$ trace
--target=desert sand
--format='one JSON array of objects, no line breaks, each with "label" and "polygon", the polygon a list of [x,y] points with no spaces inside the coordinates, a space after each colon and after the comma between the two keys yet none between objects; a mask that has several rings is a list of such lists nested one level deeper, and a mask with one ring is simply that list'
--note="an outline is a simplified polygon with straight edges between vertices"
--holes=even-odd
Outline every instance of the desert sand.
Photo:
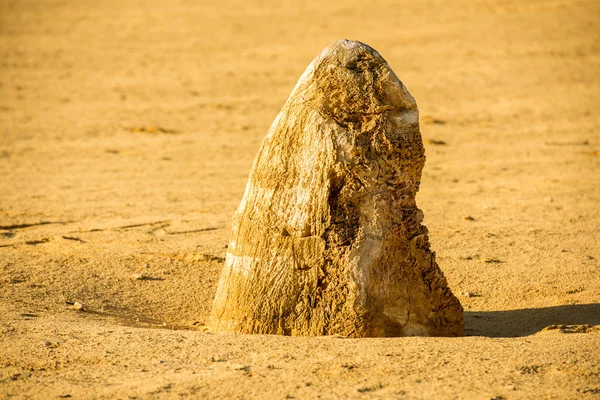
[{"label": "desert sand", "polygon": [[[596,1],[536,1],[304,2],[82,1],[0,1],[0,398],[218,398],[579,399],[600,397],[600,4]],[[205,327],[225,256],[233,214],[241,199],[251,165],[263,138],[306,66],[324,47],[341,38],[363,41],[378,50],[417,100],[427,159],[417,200],[439,265],[465,309],[465,338],[352,338],[333,336],[311,338],[261,335],[210,334]]]}]

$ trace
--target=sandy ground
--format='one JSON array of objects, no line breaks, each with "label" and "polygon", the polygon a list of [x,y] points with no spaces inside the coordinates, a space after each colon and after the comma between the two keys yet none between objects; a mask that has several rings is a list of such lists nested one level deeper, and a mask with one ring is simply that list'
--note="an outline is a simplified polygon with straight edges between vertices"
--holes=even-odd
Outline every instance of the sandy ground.
[{"label": "sandy ground", "polygon": [[[596,1],[425,1],[327,2],[249,1],[245,2],[145,1],[0,1],[0,398],[331,398],[467,399],[600,398],[600,3]],[[321,49],[340,38],[358,39],[378,49],[418,101],[427,160],[418,199],[440,265],[465,308],[466,338],[364,339],[213,335],[204,330],[226,249],[233,212],[241,198],[248,172],[263,137],[303,70]],[[84,303],[88,312],[74,311],[72,302]]]}]

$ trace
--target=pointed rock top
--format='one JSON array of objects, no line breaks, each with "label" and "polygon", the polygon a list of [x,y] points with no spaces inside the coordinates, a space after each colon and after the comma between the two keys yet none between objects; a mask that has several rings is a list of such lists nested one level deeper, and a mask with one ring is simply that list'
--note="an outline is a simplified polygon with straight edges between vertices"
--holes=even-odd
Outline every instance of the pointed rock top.
[{"label": "pointed rock top", "polygon": [[325,117],[332,119],[342,126],[354,125],[359,128],[363,123],[372,119],[372,117],[386,111],[408,111],[417,113],[416,102],[382,56],[373,48],[363,43],[344,39],[335,42],[323,50],[312,62],[300,79],[288,102],[293,107],[300,103],[309,103]]},{"label": "pointed rock top", "polygon": [[333,43],[321,52],[321,56],[325,57],[328,56],[337,57],[340,62],[340,66],[347,67],[353,67],[356,62],[361,58],[368,56],[379,59],[385,63],[385,61],[381,55],[373,48],[361,42],[346,39],[342,39]]}]

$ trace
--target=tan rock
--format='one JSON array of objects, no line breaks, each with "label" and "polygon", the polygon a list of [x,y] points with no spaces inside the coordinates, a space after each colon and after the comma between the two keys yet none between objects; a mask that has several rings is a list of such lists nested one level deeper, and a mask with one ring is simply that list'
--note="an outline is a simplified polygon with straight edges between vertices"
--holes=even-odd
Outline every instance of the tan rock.
[{"label": "tan rock", "polygon": [[353,337],[418,335],[455,336],[463,334],[463,310],[457,298],[452,294],[429,246],[427,230],[421,223],[424,215],[415,202],[425,158],[419,127],[416,102],[382,57],[372,48],[360,42],[341,40],[322,51],[307,68],[267,134],[252,168],[244,196],[234,217],[232,233],[224,268],[214,301],[209,327],[211,331],[295,335],[341,335]]}]

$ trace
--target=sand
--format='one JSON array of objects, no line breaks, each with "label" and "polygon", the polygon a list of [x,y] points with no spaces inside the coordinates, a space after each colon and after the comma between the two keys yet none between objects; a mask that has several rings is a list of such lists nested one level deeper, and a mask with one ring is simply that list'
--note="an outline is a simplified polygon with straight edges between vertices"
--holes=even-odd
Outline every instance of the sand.
[{"label": "sand", "polygon": [[[600,393],[600,33],[600,3],[593,1],[308,2],[217,2],[210,4],[188,1],[27,2],[0,0],[0,398],[331,398],[467,399],[596,398]],[[242,196],[248,173],[261,141],[303,70],[321,49],[340,38],[360,40],[379,50],[418,102],[427,158],[418,199],[440,267],[465,308],[465,338],[348,339],[209,334],[205,327],[226,251],[232,216]],[[75,301],[84,304],[85,312],[73,309]]]}]

